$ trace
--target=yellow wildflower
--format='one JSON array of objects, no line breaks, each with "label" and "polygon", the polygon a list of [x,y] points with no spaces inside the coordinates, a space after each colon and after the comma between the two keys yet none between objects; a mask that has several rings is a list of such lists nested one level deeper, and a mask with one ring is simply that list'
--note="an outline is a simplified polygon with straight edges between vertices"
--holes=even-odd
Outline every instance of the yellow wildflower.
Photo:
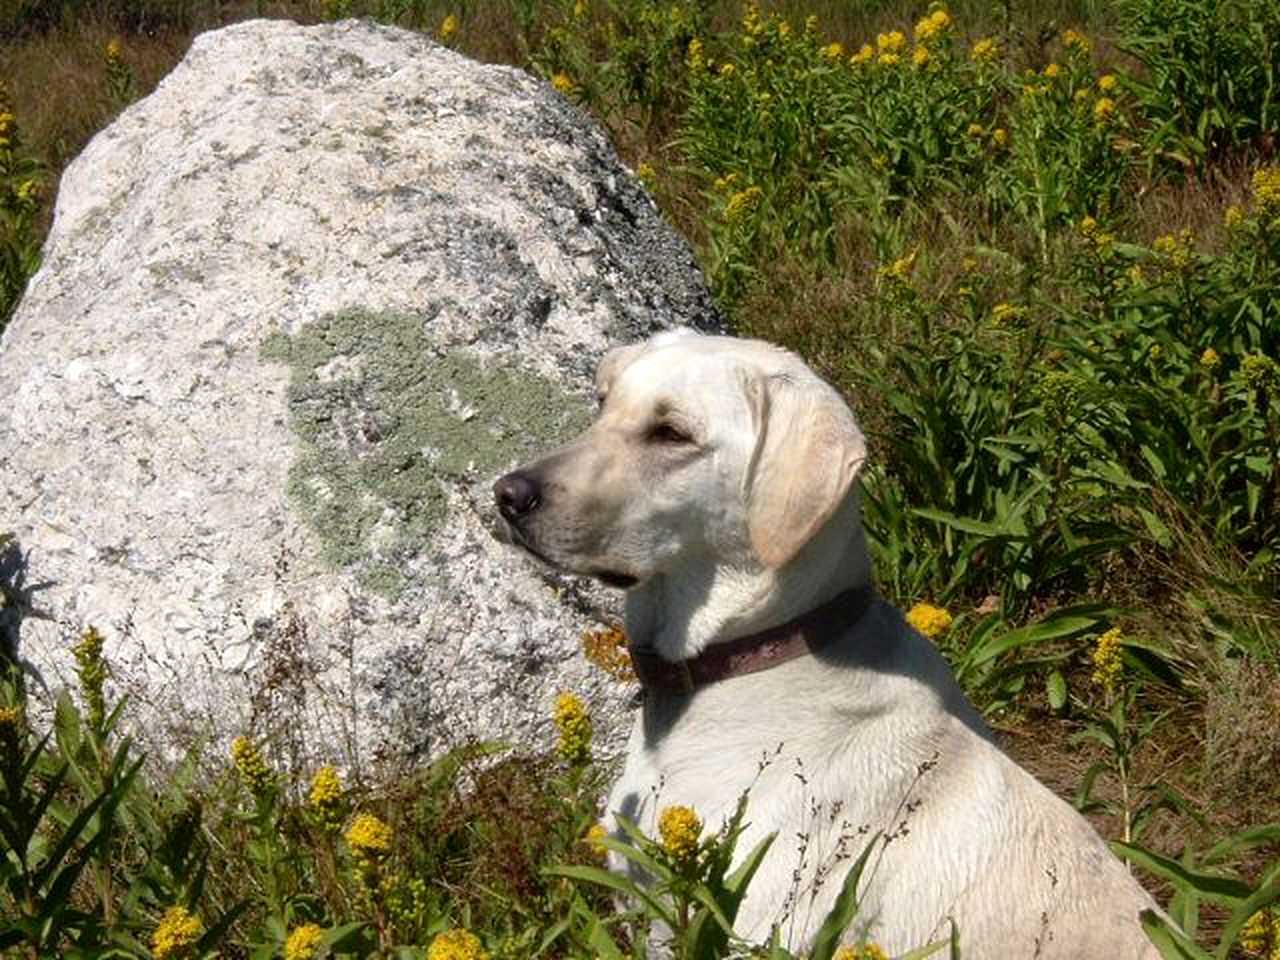
[{"label": "yellow wildflower", "polygon": [[1063,44],[1069,51],[1082,55],[1088,55],[1091,49],[1091,42],[1086,35],[1073,29],[1065,31],[1062,38]]},{"label": "yellow wildflower", "polygon": [[673,805],[665,808],[660,814],[658,827],[662,848],[677,864],[687,864],[692,862],[696,855],[698,847],[698,839],[704,826],[692,808],[679,805]]},{"label": "yellow wildflower", "polygon": [[736,65],[732,62],[724,62],[719,69],[719,74],[723,77],[732,77],[736,72]]},{"label": "yellow wildflower", "polygon": [[820,55],[827,60],[837,60],[843,57],[844,49],[841,43],[837,42],[833,42],[824,46],[820,50]]},{"label": "yellow wildflower", "polygon": [[588,830],[583,840],[591,852],[598,857],[602,858],[607,855],[608,849],[600,842],[609,837],[609,833],[601,823],[595,823]]},{"label": "yellow wildflower", "polygon": [[899,53],[905,48],[905,35],[900,31],[890,31],[892,32],[878,34],[877,39],[877,47],[883,53]]},{"label": "yellow wildflower", "polygon": [[357,858],[367,863],[377,863],[390,852],[393,833],[391,827],[374,815],[365,813],[355,818],[345,834],[345,838],[348,846]]},{"label": "yellow wildflower", "polygon": [[992,309],[993,320],[998,327],[1009,327],[1014,326],[1025,317],[1025,308],[1005,302],[999,302]]},{"label": "yellow wildflower", "polygon": [[762,196],[763,192],[759,186],[751,186],[732,195],[726,204],[724,212],[725,219],[730,222],[740,219],[755,208]]},{"label": "yellow wildflower", "polygon": [[555,702],[554,715],[554,723],[559,733],[557,752],[562,759],[573,766],[583,765],[590,761],[590,751],[592,736],[591,722],[585,706],[580,698],[574,694],[566,691],[559,694]]},{"label": "yellow wildflower", "polygon": [[85,703],[87,718],[91,727],[99,727],[104,720],[105,712],[104,684],[106,675],[106,664],[103,656],[104,636],[91,625],[81,635],[72,652],[76,662],[76,669]]},{"label": "yellow wildflower", "polygon": [[24,724],[24,716],[21,707],[0,707],[0,745],[6,762],[13,762],[21,742],[21,735]]},{"label": "yellow wildflower", "polygon": [[1221,363],[1221,358],[1217,351],[1212,347],[1207,347],[1202,353],[1199,360],[1200,365],[1210,372],[1219,367]]},{"label": "yellow wildflower", "polygon": [[34,180],[28,179],[24,179],[18,183],[14,191],[16,199],[21,203],[25,205],[33,205],[38,195],[38,186]]},{"label": "yellow wildflower", "polygon": [[1252,176],[1252,199],[1259,214],[1265,218],[1280,213],[1280,167],[1276,166],[1259,168]]},{"label": "yellow wildflower", "polygon": [[805,18],[804,29],[805,33],[811,35],[816,33],[818,28],[819,20],[816,15],[811,14]]},{"label": "yellow wildflower", "polygon": [[985,129],[981,124],[973,123],[967,127],[967,135],[971,137],[980,138],[985,134]]},{"label": "yellow wildflower", "polygon": [[572,79],[568,74],[562,72],[558,72],[553,74],[550,81],[552,86],[560,93],[567,96],[574,92],[575,85]]},{"label": "yellow wildflower", "polygon": [[1227,229],[1231,230],[1239,228],[1243,224],[1245,217],[1245,212],[1241,205],[1237,204],[1231,204],[1226,209],[1224,216],[1224,224]]},{"label": "yellow wildflower", "polygon": [[169,908],[163,916],[155,929],[152,940],[152,950],[155,960],[181,960],[191,955],[191,949],[197,942],[203,931],[202,921],[180,905],[176,905]]},{"label": "yellow wildflower", "polygon": [[1194,247],[1194,234],[1188,229],[1184,229],[1178,234],[1167,234],[1156,238],[1152,246],[1154,251],[1162,256],[1167,266],[1177,271],[1185,271],[1193,265],[1195,252]]},{"label": "yellow wildflower", "polygon": [[864,43],[856,54],[851,56],[850,61],[854,66],[860,66],[871,61],[875,54],[875,50],[870,43]]},{"label": "yellow wildflower", "polygon": [[1089,88],[1080,88],[1075,91],[1073,98],[1075,105],[1079,108],[1083,108],[1089,99],[1091,92]]},{"label": "yellow wildflower", "polygon": [[1101,123],[1105,123],[1113,117],[1116,109],[1114,100],[1108,97],[1102,97],[1094,104],[1093,111],[1095,119]]},{"label": "yellow wildflower", "polygon": [[839,947],[833,956],[832,960],[889,960],[889,955],[877,944],[873,942],[857,947],[847,946]]},{"label": "yellow wildflower", "polygon": [[284,950],[285,960],[314,960],[324,937],[324,931],[317,924],[306,924],[296,928],[287,935]]},{"label": "yellow wildflower", "polygon": [[1106,74],[1099,77],[1097,84],[1099,90],[1105,93],[1109,93],[1115,91],[1118,86],[1118,78],[1113,74]]},{"label": "yellow wildflower", "polygon": [[929,49],[923,45],[918,45],[913,49],[912,62],[917,67],[924,67],[930,62],[931,56]]},{"label": "yellow wildflower", "polygon": [[1114,235],[1101,230],[1096,219],[1091,216],[1085,216],[1080,223],[1081,233],[1089,240],[1097,251],[1104,254],[1110,252],[1114,244]]},{"label": "yellow wildflower", "polygon": [[236,767],[245,785],[256,798],[268,793],[274,783],[274,777],[266,763],[257,745],[248,736],[241,736],[236,738],[232,745],[232,756]]},{"label": "yellow wildflower", "polygon": [[443,20],[440,25],[437,32],[438,39],[443,43],[447,43],[454,37],[459,27],[459,21],[457,16],[450,12]]},{"label": "yellow wildflower", "polygon": [[997,147],[1003,147],[1007,145],[1008,137],[1007,131],[1003,128],[997,128],[992,131],[992,139]]},{"label": "yellow wildflower", "polygon": [[923,42],[939,36],[951,26],[951,19],[948,13],[943,9],[939,9],[915,23],[914,36],[917,42]]},{"label": "yellow wildflower", "polygon": [[1119,628],[1113,627],[1099,636],[1092,654],[1093,669],[1092,681],[1109,692],[1113,690],[1122,673],[1123,667],[1122,657],[1123,637]]},{"label": "yellow wildflower", "polygon": [[483,948],[480,940],[474,933],[462,928],[455,928],[437,935],[432,941],[427,952],[427,960],[488,960],[489,955]]},{"label": "yellow wildflower", "polygon": [[1260,352],[1243,356],[1240,365],[1240,372],[1249,386],[1260,389],[1269,387],[1277,378],[1277,370],[1275,362]]},{"label": "yellow wildflower", "polygon": [[324,766],[317,770],[312,780],[308,801],[311,811],[319,822],[328,829],[336,832],[341,826],[343,806],[343,794],[340,776],[333,766]]},{"label": "yellow wildflower", "polygon": [[977,41],[971,49],[970,56],[973,61],[980,63],[988,63],[994,61],[999,56],[999,48],[993,38],[984,38]]},{"label": "yellow wildflower", "polygon": [[1042,76],[1052,79],[1058,77],[1060,74],[1061,70],[1058,64],[1052,62],[1045,66],[1042,72]]},{"label": "yellow wildflower", "polygon": [[706,69],[707,63],[703,41],[699,38],[695,37],[688,44],[686,61],[690,70],[696,73]]},{"label": "yellow wildflower", "polygon": [[893,280],[904,283],[908,282],[918,251],[917,249],[904,256],[899,258],[889,265],[881,268],[877,271],[879,276],[883,279]]},{"label": "yellow wildflower", "polygon": [[586,0],[575,0],[573,11],[573,18],[581,20],[586,18],[588,11],[588,5]]},{"label": "yellow wildflower", "polygon": [[107,42],[105,49],[105,59],[110,63],[119,63],[123,57],[123,46],[121,40],[117,38],[113,38]]},{"label": "yellow wildflower", "polygon": [[641,162],[636,169],[636,175],[646,186],[651,187],[656,183],[656,170],[652,165],[646,162]]},{"label": "yellow wildflower", "polygon": [[615,679],[622,681],[630,681],[636,679],[627,646],[627,638],[625,632],[619,627],[614,626],[601,630],[586,632],[582,638],[583,653],[588,661]]},{"label": "yellow wildflower", "polygon": [[940,636],[951,626],[953,619],[950,613],[945,609],[926,603],[917,603],[906,613],[906,621],[921,634],[931,640],[935,640]]},{"label": "yellow wildflower", "polygon": [[878,63],[885,66],[895,66],[901,62],[901,56],[895,53],[882,53],[878,58]]},{"label": "yellow wildflower", "polygon": [[744,35],[748,37],[758,37],[765,31],[765,25],[759,11],[758,7],[752,2],[747,8],[744,14],[742,22]]}]

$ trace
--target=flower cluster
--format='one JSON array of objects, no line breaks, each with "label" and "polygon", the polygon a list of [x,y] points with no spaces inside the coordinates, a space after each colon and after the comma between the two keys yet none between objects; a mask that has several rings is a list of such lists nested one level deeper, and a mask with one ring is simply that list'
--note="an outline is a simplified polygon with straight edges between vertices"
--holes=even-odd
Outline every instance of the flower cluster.
[{"label": "flower cluster", "polygon": [[477,936],[468,930],[460,928],[455,928],[437,935],[432,941],[427,953],[427,960],[488,960],[488,956]]},{"label": "flower cluster", "polygon": [[1275,386],[1280,380],[1280,372],[1275,361],[1261,353],[1252,353],[1243,357],[1240,364],[1240,371],[1246,383],[1254,389],[1268,389]]},{"label": "flower cluster", "polygon": [[1199,364],[1208,371],[1216,370],[1221,365],[1221,358],[1217,351],[1212,347],[1207,347],[1202,353],[1199,359]]},{"label": "flower cluster", "polygon": [[454,13],[449,13],[442,21],[437,31],[437,37],[441,43],[449,43],[458,31],[459,25],[458,17]]},{"label": "flower cluster", "polygon": [[262,797],[269,793],[274,786],[275,778],[265,761],[260,750],[253,740],[246,736],[240,736],[233,742],[231,752],[236,767],[244,784],[254,797]]},{"label": "flower cluster", "polygon": [[587,660],[613,678],[624,682],[636,680],[634,670],[628,649],[628,641],[625,633],[620,627],[614,626],[602,630],[590,631],[584,634],[582,640],[583,651]]},{"label": "flower cluster", "polygon": [[315,960],[319,948],[324,938],[324,931],[317,924],[306,924],[296,928],[287,935],[284,950],[285,960]]},{"label": "flower cluster", "polygon": [[355,817],[345,835],[346,842],[352,853],[367,866],[377,865],[390,851],[393,834],[391,827],[374,815],[365,813]]},{"label": "flower cluster", "polygon": [[833,960],[889,960],[889,955],[877,943],[872,942],[859,946],[845,946],[838,948],[833,956]]},{"label": "flower cluster", "polygon": [[557,752],[563,760],[573,766],[582,766],[590,761],[592,733],[590,718],[581,699],[574,694],[566,691],[559,694],[555,703],[554,722],[559,734]]},{"label": "flower cluster", "polygon": [[1240,932],[1239,943],[1245,954],[1260,960],[1280,960],[1280,914],[1264,910],[1260,910],[1249,917]]},{"label": "flower cluster", "polygon": [[931,640],[935,640],[947,631],[953,622],[951,614],[943,608],[926,603],[916,603],[906,614],[906,621],[921,634]]},{"label": "flower cluster", "polygon": [[1092,653],[1093,670],[1091,680],[1109,692],[1114,689],[1121,676],[1123,668],[1122,651],[1124,644],[1123,636],[1119,628],[1113,627],[1099,636]]},{"label": "flower cluster", "polygon": [[757,206],[763,194],[762,188],[753,185],[735,193],[727,201],[724,211],[724,216],[727,221],[735,221],[743,218]]},{"label": "flower cluster", "polygon": [[928,15],[916,23],[914,30],[914,38],[917,43],[923,43],[941,36],[952,26],[952,18],[944,7],[937,7]]},{"label": "flower cluster", "polygon": [[105,713],[105,703],[103,690],[106,672],[106,665],[102,655],[104,638],[93,626],[89,626],[81,635],[73,650],[76,666],[86,710],[89,725],[95,729],[101,726]]},{"label": "flower cluster", "polygon": [[658,829],[662,848],[677,865],[687,865],[692,863],[697,856],[699,838],[703,828],[702,822],[691,808],[680,805],[672,805],[663,809],[659,817]]},{"label": "flower cluster", "polygon": [[308,798],[308,806],[315,819],[326,831],[335,832],[341,827],[345,807],[341,780],[337,771],[333,766],[323,766],[314,773]]},{"label": "flower cluster", "polygon": [[1166,266],[1176,272],[1186,272],[1195,262],[1194,234],[1187,228],[1176,234],[1171,233],[1155,238],[1152,248],[1162,259]]},{"label": "flower cluster", "polygon": [[1080,230],[1082,234],[1099,254],[1104,256],[1110,252],[1114,246],[1115,240],[1114,235],[1101,229],[1096,219],[1091,216],[1085,216],[1080,223]]},{"label": "flower cluster", "polygon": [[152,950],[155,960],[181,960],[191,955],[191,949],[197,942],[203,931],[202,921],[181,905],[176,905],[169,908],[159,922],[153,934],[152,943]]},{"label": "flower cluster", "polygon": [[971,47],[970,58],[977,63],[992,63],[999,57],[999,47],[993,38],[984,38],[979,40]]}]

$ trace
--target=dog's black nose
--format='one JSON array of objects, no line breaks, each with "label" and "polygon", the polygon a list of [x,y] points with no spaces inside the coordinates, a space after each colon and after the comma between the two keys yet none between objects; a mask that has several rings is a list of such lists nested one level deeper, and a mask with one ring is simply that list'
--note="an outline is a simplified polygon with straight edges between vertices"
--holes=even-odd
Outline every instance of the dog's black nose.
[{"label": "dog's black nose", "polygon": [[541,501],[541,489],[539,483],[532,477],[527,474],[518,471],[507,474],[494,483],[494,496],[499,510],[503,517],[511,522],[515,522],[533,510]]}]

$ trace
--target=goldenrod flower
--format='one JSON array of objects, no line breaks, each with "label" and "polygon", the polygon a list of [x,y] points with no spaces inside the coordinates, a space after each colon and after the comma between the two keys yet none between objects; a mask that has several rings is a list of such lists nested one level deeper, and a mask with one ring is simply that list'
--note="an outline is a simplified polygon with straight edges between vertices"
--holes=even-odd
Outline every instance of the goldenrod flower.
[{"label": "goldenrod flower", "polygon": [[1090,88],[1080,88],[1075,91],[1073,95],[1073,100],[1077,108],[1083,108],[1091,95]]},{"label": "goldenrod flower", "polygon": [[806,17],[804,24],[804,32],[811,35],[817,32],[819,22],[819,18],[815,15],[811,14]]},{"label": "goldenrod flower", "polygon": [[1026,316],[1026,311],[1024,307],[1005,302],[1001,302],[994,305],[992,312],[993,319],[996,326],[1004,328],[1017,326]]},{"label": "goldenrod flower", "polygon": [[287,935],[284,950],[285,960],[314,960],[324,937],[324,931],[317,924],[306,924],[296,928]]},{"label": "goldenrod flower", "polygon": [[935,640],[940,636],[951,626],[953,619],[950,613],[945,609],[926,603],[917,603],[906,614],[906,620],[921,634],[931,640]]},{"label": "goldenrod flower", "polygon": [[688,44],[686,60],[689,69],[694,72],[700,72],[706,69],[707,65],[707,60],[704,45],[700,38],[694,37]]},{"label": "goldenrod flower", "polygon": [[878,34],[877,39],[877,48],[883,53],[898,53],[902,51],[905,45],[905,35],[900,31],[890,31],[892,32]]},{"label": "goldenrod flower", "polygon": [[835,60],[840,59],[843,55],[844,49],[841,43],[837,42],[833,42],[824,46],[820,50],[820,55],[827,60]]},{"label": "goldenrod flower", "polygon": [[918,45],[913,49],[912,62],[917,67],[924,67],[930,62],[931,54],[928,48],[922,45]]},{"label": "goldenrod flower", "polygon": [[839,947],[833,956],[832,960],[889,960],[888,954],[877,944],[873,942],[858,947],[848,946]]},{"label": "goldenrod flower", "polygon": [[1113,690],[1121,676],[1123,668],[1122,656],[1123,638],[1120,629],[1113,627],[1098,637],[1092,655],[1093,668],[1092,681],[1109,692]]},{"label": "goldenrod flower", "polygon": [[985,129],[981,124],[973,123],[967,127],[967,135],[971,137],[980,138],[985,134]]},{"label": "goldenrod flower", "polygon": [[895,53],[883,53],[878,58],[878,63],[885,66],[895,66],[901,62],[901,56]]},{"label": "goldenrod flower", "polygon": [[731,77],[736,73],[736,65],[732,62],[724,62],[719,69],[719,73],[721,76],[726,78]]},{"label": "goldenrod flower", "polygon": [[105,715],[104,683],[106,674],[106,665],[102,655],[105,637],[90,625],[81,635],[78,642],[73,648],[73,653],[76,663],[76,671],[79,678],[88,720],[90,726],[96,728],[101,726]]},{"label": "goldenrod flower", "polygon": [[238,771],[245,785],[255,797],[260,797],[268,793],[274,784],[274,777],[262,756],[258,747],[249,737],[241,736],[236,738],[232,745],[232,755]]},{"label": "goldenrod flower", "polygon": [[1245,217],[1245,213],[1243,208],[1238,204],[1230,204],[1226,209],[1224,213],[1224,224],[1227,229],[1231,230],[1239,228],[1243,224]]},{"label": "goldenrod flower", "polygon": [[1082,55],[1087,55],[1091,49],[1091,42],[1086,35],[1073,29],[1069,29],[1064,33],[1062,38],[1063,44],[1069,51]]},{"label": "goldenrod flower", "polygon": [[1195,238],[1193,233],[1189,229],[1185,229],[1176,234],[1166,234],[1155,239],[1152,246],[1154,251],[1162,256],[1167,265],[1178,271],[1185,271],[1193,265],[1195,251],[1194,246]]},{"label": "goldenrod flower", "polygon": [[948,13],[943,9],[939,9],[915,23],[914,36],[917,42],[923,42],[937,37],[950,27],[951,19]]},{"label": "goldenrod flower", "polygon": [[21,707],[0,707],[0,747],[4,752],[6,760],[12,761],[16,755],[24,725],[24,715]]},{"label": "goldenrod flower", "polygon": [[1199,364],[1207,370],[1212,371],[1218,368],[1221,363],[1221,358],[1217,351],[1212,347],[1207,347],[1202,353],[1199,359]]},{"label": "goldenrod flower", "polygon": [[1259,215],[1265,217],[1280,215],[1280,167],[1272,166],[1259,169],[1252,175],[1252,199]]},{"label": "goldenrod flower", "polygon": [[107,42],[105,49],[105,59],[110,63],[119,63],[123,57],[123,46],[121,40],[117,38],[113,38]]},{"label": "goldenrod flower", "polygon": [[450,12],[442,21],[437,31],[437,37],[443,43],[447,43],[454,37],[459,27],[459,21],[457,16]]},{"label": "goldenrod flower", "polygon": [[994,61],[999,56],[999,48],[993,38],[984,38],[977,41],[971,49],[970,56],[973,61],[980,63],[988,63]]},{"label": "goldenrod flower", "polygon": [[467,929],[455,928],[437,935],[432,941],[427,952],[427,960],[488,960],[489,955],[484,950],[478,937]]},{"label": "goldenrod flower", "polygon": [[341,827],[343,808],[343,792],[340,778],[336,769],[331,766],[324,766],[317,770],[313,777],[308,799],[309,806],[316,819],[327,829],[335,832]]},{"label": "goldenrod flower", "polygon": [[368,864],[377,863],[390,852],[393,833],[392,828],[374,815],[365,813],[357,816],[346,832],[345,837],[348,846],[356,857]]},{"label": "goldenrod flower", "polygon": [[726,204],[724,212],[725,219],[730,222],[740,219],[755,208],[762,196],[763,192],[759,186],[751,186],[732,195]]},{"label": "goldenrod flower", "polygon": [[558,72],[552,75],[550,82],[555,89],[562,94],[567,96],[572,94],[575,88],[574,82],[568,74],[562,72]]},{"label": "goldenrod flower", "polygon": [[1240,371],[1247,384],[1254,388],[1265,388],[1271,385],[1273,381],[1277,379],[1277,371],[1275,362],[1261,353],[1254,353],[1243,357],[1240,364]]},{"label": "goldenrod flower", "polygon": [[589,762],[592,733],[590,718],[581,699],[571,692],[561,692],[557,698],[554,713],[554,722],[560,735],[557,751],[560,757],[572,766],[580,766]]},{"label": "goldenrod flower", "polygon": [[1116,107],[1114,100],[1108,97],[1100,97],[1094,105],[1093,110],[1095,119],[1101,123],[1105,123],[1113,117],[1115,113]]},{"label": "goldenrod flower", "polygon": [[894,261],[890,265],[880,268],[877,272],[882,279],[897,281],[903,283],[908,282],[918,251],[918,249]]},{"label": "goldenrod flower", "polygon": [[671,859],[678,864],[690,864],[698,852],[698,840],[704,826],[692,808],[679,805],[667,806],[661,813],[658,824],[661,846]]},{"label": "goldenrod flower", "polygon": [[852,55],[850,59],[850,63],[858,67],[871,61],[875,55],[875,50],[870,43],[864,43],[856,54]]},{"label": "goldenrod flower", "polygon": [[1052,62],[1045,66],[1042,72],[1042,76],[1051,79],[1058,77],[1060,75],[1061,69],[1057,63]]},{"label": "goldenrod flower", "polygon": [[608,849],[600,842],[610,836],[603,824],[595,823],[589,828],[584,837],[584,841],[593,854],[602,858],[607,855]]},{"label": "goldenrod flower", "polygon": [[152,949],[154,960],[181,960],[191,955],[191,949],[197,942],[203,931],[202,921],[180,905],[176,905],[169,908],[163,916],[155,929],[152,940]]},{"label": "goldenrod flower", "polygon": [[1100,90],[1105,93],[1109,93],[1115,91],[1118,86],[1118,78],[1113,74],[1106,74],[1099,77],[1097,85]]},{"label": "goldenrod flower", "polygon": [[1007,145],[1008,137],[1007,131],[1003,128],[997,128],[992,131],[991,137],[995,145],[1002,148]]}]

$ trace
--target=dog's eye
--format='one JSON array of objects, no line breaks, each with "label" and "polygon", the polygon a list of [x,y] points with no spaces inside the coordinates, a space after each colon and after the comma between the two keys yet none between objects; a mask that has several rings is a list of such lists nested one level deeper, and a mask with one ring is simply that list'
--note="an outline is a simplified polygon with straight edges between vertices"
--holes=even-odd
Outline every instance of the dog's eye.
[{"label": "dog's eye", "polygon": [[647,439],[652,442],[667,444],[689,444],[693,442],[693,437],[671,423],[665,422],[659,422],[652,427],[647,435]]}]

